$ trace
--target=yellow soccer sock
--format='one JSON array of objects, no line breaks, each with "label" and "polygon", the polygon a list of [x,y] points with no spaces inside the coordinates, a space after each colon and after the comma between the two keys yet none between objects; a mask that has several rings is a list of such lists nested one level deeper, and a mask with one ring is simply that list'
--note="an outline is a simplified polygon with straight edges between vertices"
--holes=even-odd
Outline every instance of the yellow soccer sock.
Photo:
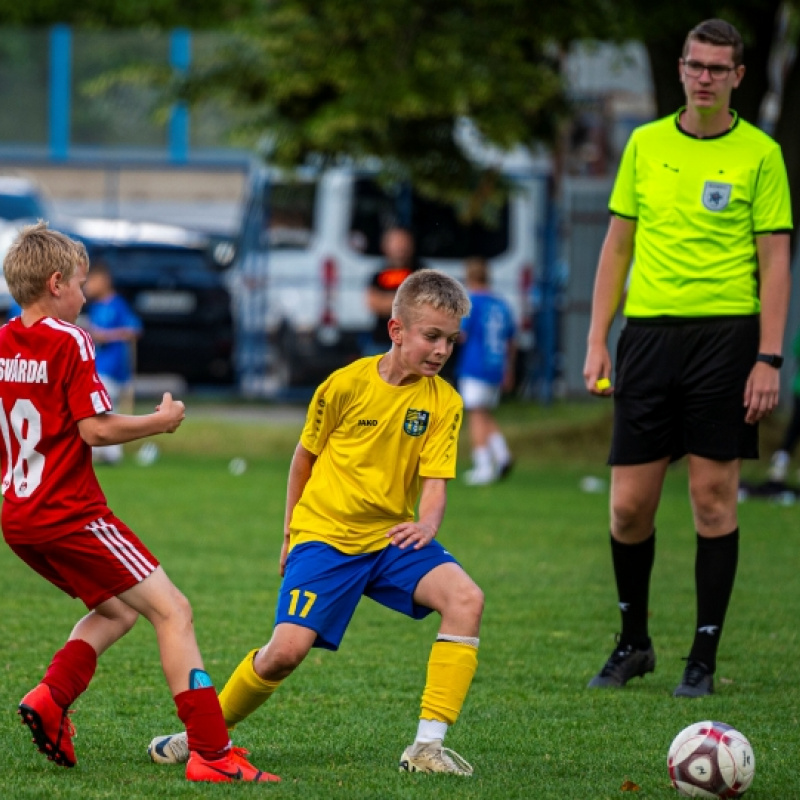
[{"label": "yellow soccer sock", "polygon": [[477,647],[459,642],[447,641],[438,641],[433,644],[428,663],[426,684],[422,695],[420,719],[440,720],[450,725],[457,720],[477,668]]},{"label": "yellow soccer sock", "polygon": [[272,694],[282,681],[267,681],[258,676],[253,665],[254,657],[258,649],[250,651],[234,671],[219,695],[219,701],[227,727],[231,729],[261,706]]}]

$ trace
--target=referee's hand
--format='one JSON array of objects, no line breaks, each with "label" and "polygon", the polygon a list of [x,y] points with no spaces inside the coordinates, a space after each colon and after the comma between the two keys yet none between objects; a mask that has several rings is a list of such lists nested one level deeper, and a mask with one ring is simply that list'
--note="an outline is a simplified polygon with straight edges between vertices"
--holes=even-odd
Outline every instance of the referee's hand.
[{"label": "referee's hand", "polygon": [[613,392],[613,387],[609,379],[611,372],[611,361],[607,347],[599,345],[589,345],[583,371],[583,375],[587,392],[599,396],[610,396]]},{"label": "referee's hand", "polygon": [[747,410],[745,420],[749,424],[754,424],[770,415],[779,404],[780,378],[779,371],[773,367],[762,362],[757,362],[752,369],[745,387],[744,405]]}]

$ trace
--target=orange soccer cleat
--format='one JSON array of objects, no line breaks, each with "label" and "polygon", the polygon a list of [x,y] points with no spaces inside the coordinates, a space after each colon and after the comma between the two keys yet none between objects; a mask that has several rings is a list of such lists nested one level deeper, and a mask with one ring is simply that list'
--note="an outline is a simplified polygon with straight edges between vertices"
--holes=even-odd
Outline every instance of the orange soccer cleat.
[{"label": "orange soccer cleat", "polygon": [[242,748],[233,747],[223,758],[215,760],[207,760],[195,751],[191,751],[186,770],[186,778],[190,781],[223,782],[243,781],[254,782],[280,782],[280,777],[258,769],[248,762],[246,758],[248,751]]},{"label": "orange soccer cleat", "polygon": [[59,706],[53,698],[50,689],[46,684],[40,683],[21,700],[18,709],[23,723],[28,726],[33,736],[33,740],[39,751],[60,766],[73,767],[77,762],[71,738],[75,735],[75,729],[68,715],[70,711]]}]

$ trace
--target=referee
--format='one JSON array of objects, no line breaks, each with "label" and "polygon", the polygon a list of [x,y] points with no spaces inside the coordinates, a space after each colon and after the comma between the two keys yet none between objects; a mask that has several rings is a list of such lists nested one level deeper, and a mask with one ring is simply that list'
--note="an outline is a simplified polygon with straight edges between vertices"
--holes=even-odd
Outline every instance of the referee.
[{"label": "referee", "polygon": [[[689,493],[697,539],[695,570],[697,623],[685,670],[673,695],[694,698],[713,693],[718,645],[735,578],[739,544],[737,501],[741,458],[758,458],[758,423],[778,405],[781,355],[790,289],[789,236],[792,224],[786,171],[778,144],[730,110],[731,93],[744,78],[743,45],[738,31],[724,20],[710,19],[696,26],[687,36],[678,67],[687,103],[675,114],[635,129],[625,148],[609,204],[611,215],[596,274],[584,377],[589,393],[614,396],[614,424],[609,460],[611,467],[610,529],[612,559],[623,626],[616,647],[589,687],[618,687],[655,669],[656,659],[648,628],[649,585],[655,550],[655,518],[669,462],[688,454]],[[625,325],[617,347],[615,387],[608,385],[612,367],[606,338],[627,282]]]}]

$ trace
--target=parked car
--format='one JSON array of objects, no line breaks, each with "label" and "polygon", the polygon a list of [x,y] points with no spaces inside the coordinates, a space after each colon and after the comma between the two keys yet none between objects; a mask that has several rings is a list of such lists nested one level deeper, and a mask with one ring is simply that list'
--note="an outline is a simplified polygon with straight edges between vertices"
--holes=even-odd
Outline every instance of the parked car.
[{"label": "parked car", "polygon": [[117,290],[130,304],[142,320],[144,333],[137,345],[137,373],[142,374],[175,374],[194,384],[231,382],[233,378],[232,350],[233,346],[233,327],[230,295],[223,278],[224,265],[215,260],[213,242],[204,234],[173,226],[115,220],[76,219],[65,232],[85,242],[92,263],[101,259],[108,264]]},{"label": "parked car", "polygon": [[18,226],[0,219],[0,325],[5,321],[14,302],[9,292],[7,283],[2,272],[2,263],[8,250],[15,238],[18,232]]},{"label": "parked car", "polygon": [[34,222],[39,219],[52,220],[52,210],[35,182],[27,178],[10,175],[0,175],[0,322],[5,320],[12,305],[13,301],[8,291],[7,284],[2,274],[2,262],[21,225]]},{"label": "parked car", "polygon": [[51,219],[52,212],[37,185],[32,181],[26,178],[15,176],[0,175],[0,219],[12,221],[23,220]]}]

